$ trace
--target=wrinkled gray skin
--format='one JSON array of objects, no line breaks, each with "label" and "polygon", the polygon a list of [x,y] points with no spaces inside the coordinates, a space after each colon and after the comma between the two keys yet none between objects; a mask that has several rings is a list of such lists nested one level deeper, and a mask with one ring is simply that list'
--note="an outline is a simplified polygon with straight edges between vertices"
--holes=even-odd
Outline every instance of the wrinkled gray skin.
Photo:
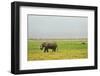
[{"label": "wrinkled gray skin", "polygon": [[40,45],[40,49],[43,50],[44,48],[44,52],[49,52],[48,49],[52,49],[52,52],[56,52],[57,48],[57,46],[56,42],[48,43],[50,42],[44,42]]}]

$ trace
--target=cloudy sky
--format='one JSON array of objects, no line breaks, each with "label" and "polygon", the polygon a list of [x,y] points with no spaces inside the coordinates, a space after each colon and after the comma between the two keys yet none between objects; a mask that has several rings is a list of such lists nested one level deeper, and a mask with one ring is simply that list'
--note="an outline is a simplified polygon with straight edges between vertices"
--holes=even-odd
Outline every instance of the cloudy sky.
[{"label": "cloudy sky", "polygon": [[28,38],[37,39],[62,39],[77,38],[87,38],[88,32],[88,18],[86,17],[79,17],[63,16],[54,16],[38,15],[28,15]]}]

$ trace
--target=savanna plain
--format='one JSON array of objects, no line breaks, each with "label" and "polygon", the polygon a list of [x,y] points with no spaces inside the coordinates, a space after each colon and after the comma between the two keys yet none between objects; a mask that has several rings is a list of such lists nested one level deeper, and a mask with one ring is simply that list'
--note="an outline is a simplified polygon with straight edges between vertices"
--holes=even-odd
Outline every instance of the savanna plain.
[{"label": "savanna plain", "polygon": [[[28,39],[28,56],[27,60],[29,61],[38,60],[53,60],[68,59],[79,59],[88,58],[88,44],[87,39]],[[44,42],[52,42],[50,41],[55,42],[56,42],[58,46],[56,50],[56,52],[52,52],[52,49],[50,49],[48,50],[50,51],[45,53],[43,48],[43,50],[40,49],[40,45]]]}]

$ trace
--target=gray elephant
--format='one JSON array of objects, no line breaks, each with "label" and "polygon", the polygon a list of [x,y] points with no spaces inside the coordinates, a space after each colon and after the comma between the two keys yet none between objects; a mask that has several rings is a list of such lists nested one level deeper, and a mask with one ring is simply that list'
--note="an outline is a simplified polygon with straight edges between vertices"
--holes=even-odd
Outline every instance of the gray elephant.
[{"label": "gray elephant", "polygon": [[44,48],[44,52],[48,52],[48,49],[52,49],[52,52],[56,52],[57,48],[58,47],[56,42],[51,42],[53,43],[48,42],[44,42],[40,45],[40,49],[43,50]]}]

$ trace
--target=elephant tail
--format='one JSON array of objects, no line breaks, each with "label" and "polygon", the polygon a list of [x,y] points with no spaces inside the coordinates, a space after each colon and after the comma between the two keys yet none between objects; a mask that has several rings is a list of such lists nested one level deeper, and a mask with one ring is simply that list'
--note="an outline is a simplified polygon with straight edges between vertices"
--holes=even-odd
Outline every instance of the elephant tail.
[{"label": "elephant tail", "polygon": [[57,45],[56,51],[58,51],[58,47]]}]

